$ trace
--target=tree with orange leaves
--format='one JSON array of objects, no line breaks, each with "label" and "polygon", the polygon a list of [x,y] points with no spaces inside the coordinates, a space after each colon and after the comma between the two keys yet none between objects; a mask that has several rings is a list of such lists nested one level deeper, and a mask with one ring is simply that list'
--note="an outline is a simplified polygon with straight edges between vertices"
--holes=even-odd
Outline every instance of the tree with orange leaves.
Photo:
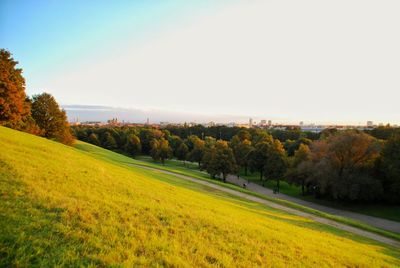
[{"label": "tree with orange leaves", "polygon": [[22,74],[22,69],[15,67],[19,63],[13,59],[11,53],[4,49],[0,49],[0,125],[6,126],[19,129],[22,128],[23,120],[30,115],[30,106],[25,93],[25,80]]}]

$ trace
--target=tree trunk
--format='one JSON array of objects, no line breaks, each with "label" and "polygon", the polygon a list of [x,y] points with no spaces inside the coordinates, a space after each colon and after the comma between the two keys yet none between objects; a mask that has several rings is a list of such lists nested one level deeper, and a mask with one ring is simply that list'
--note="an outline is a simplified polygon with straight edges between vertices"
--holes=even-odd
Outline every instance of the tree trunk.
[{"label": "tree trunk", "polygon": [[248,168],[247,165],[244,166],[245,170],[245,176],[247,176],[247,172]]},{"label": "tree trunk", "polygon": [[302,184],[302,194],[304,197],[305,193],[305,183],[303,179]]},{"label": "tree trunk", "polygon": [[280,187],[280,179],[277,179],[277,193],[279,193]]},{"label": "tree trunk", "polygon": [[261,169],[260,171],[260,181],[262,181],[263,175],[263,173]]},{"label": "tree trunk", "polygon": [[223,173],[222,176],[223,174],[223,182],[226,183],[226,174]]}]

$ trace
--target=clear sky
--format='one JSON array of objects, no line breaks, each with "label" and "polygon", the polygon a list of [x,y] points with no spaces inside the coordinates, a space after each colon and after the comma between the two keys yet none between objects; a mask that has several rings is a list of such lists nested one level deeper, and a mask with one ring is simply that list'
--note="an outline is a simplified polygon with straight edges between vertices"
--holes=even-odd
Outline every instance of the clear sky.
[{"label": "clear sky", "polygon": [[165,110],[203,114],[252,116],[289,122],[362,123],[366,121],[400,123],[400,1],[375,0],[347,0],[325,1],[321,0],[227,1],[200,0],[196,1],[73,1],[34,1],[0,0],[0,47],[11,51],[24,70],[28,94],[50,92],[63,104],[105,105],[118,107]]}]

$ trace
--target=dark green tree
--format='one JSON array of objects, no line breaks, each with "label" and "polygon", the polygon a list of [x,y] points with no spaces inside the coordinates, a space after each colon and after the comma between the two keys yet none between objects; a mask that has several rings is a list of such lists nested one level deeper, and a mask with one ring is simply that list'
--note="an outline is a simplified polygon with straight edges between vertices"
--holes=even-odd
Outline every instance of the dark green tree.
[{"label": "dark green tree", "polygon": [[126,138],[127,140],[125,146],[125,151],[130,155],[134,157],[139,154],[141,153],[141,143],[139,137],[134,134],[128,134]]},{"label": "dark green tree", "polygon": [[287,181],[291,184],[300,185],[301,187],[303,197],[305,194],[305,186],[307,179],[312,176],[312,171],[311,152],[308,146],[304,144],[301,144],[298,150],[296,150],[293,157],[290,162],[290,166],[285,176]]},{"label": "dark green tree", "polygon": [[193,149],[189,152],[188,159],[189,161],[194,162],[198,162],[199,168],[201,165],[201,161],[203,157],[205,146],[205,142],[199,138],[197,137],[195,138],[193,138]]},{"label": "dark green tree", "polygon": [[159,141],[159,157],[163,165],[164,165],[166,159],[170,159],[172,156],[173,155],[171,147],[169,145],[169,141],[163,138]]},{"label": "dark green tree", "polygon": [[227,175],[236,172],[236,165],[235,160],[232,149],[228,145],[227,141],[218,140],[215,144],[211,144],[205,148],[205,150],[202,161],[202,165],[205,170],[209,173],[212,178],[214,178],[218,175],[222,175],[223,182],[226,182]]},{"label": "dark green tree", "polygon": [[153,139],[150,144],[151,144],[151,147],[150,154],[154,161],[162,160],[161,161],[163,165],[165,163],[165,159],[168,159],[172,157],[172,150],[170,146],[169,145],[168,140],[166,140],[163,138],[162,138],[158,140],[157,139]]},{"label": "dark green tree", "polygon": [[103,141],[101,146],[109,150],[113,150],[117,149],[117,145],[115,140],[113,136],[108,131],[104,133]]},{"label": "dark green tree", "polygon": [[259,143],[255,145],[254,150],[251,151],[249,157],[249,165],[251,173],[255,171],[259,172],[260,176],[260,180],[262,180],[264,176],[264,174],[265,166],[268,160],[268,151],[272,141],[270,140],[271,141],[267,141],[259,142]]},{"label": "dark green tree", "polygon": [[173,151],[173,154],[176,158],[177,156],[177,151],[180,146],[183,142],[182,140],[179,136],[175,135],[170,135],[168,138],[169,143]]},{"label": "dark green tree", "polygon": [[383,184],[384,192],[384,199],[392,203],[400,204],[400,135],[398,134],[391,137],[385,144],[382,151],[381,156],[379,160],[379,164],[381,176],[380,176]]},{"label": "dark green tree", "polygon": [[47,93],[43,93],[38,95],[33,96],[31,111],[32,112],[32,116],[36,123],[43,132],[43,136],[50,139],[54,139],[65,144],[73,144],[73,139],[70,128],[65,111],[61,109],[56,101],[53,96]]},{"label": "dark green tree", "polygon": [[276,179],[276,186],[279,193],[280,187],[280,180],[283,179],[287,169],[287,162],[286,153],[281,143],[278,139],[275,139],[271,145],[267,147],[267,160],[264,166],[264,175],[266,179]]},{"label": "dark green tree", "polygon": [[240,167],[244,169],[245,173],[246,177],[247,176],[248,168],[250,161],[250,154],[253,149],[252,144],[251,146],[251,141],[246,138],[247,136],[243,135],[241,139],[240,136],[234,136],[231,141],[231,146],[233,150],[236,162],[236,164],[239,166],[238,171],[240,171]]},{"label": "dark green tree", "polygon": [[163,137],[164,137],[164,133],[157,129],[145,128],[140,130],[140,134],[139,135],[141,143],[142,148],[142,152],[145,154],[150,154],[151,149],[151,142],[155,139],[157,140]]},{"label": "dark green tree", "polygon": [[101,145],[99,140],[96,134],[95,133],[91,133],[88,138],[88,142],[94,145],[99,146]]},{"label": "dark green tree", "polygon": [[184,165],[186,165],[185,161],[187,160],[188,153],[189,151],[188,146],[184,143],[182,142],[177,149],[175,154],[178,160],[184,161]]}]

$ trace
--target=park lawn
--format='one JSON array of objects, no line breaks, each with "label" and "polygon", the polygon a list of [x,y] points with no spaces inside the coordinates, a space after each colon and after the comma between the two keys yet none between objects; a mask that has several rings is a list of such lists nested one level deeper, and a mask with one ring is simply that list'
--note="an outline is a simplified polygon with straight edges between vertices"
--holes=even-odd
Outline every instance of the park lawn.
[{"label": "park lawn", "polygon": [[[209,175],[204,171],[200,171],[197,163],[185,162],[179,161],[174,159],[166,160],[164,164],[153,160],[150,156],[138,156],[134,159],[123,155],[115,153],[111,157],[109,151],[104,149],[103,152],[97,147],[90,144],[78,141],[76,147],[84,151],[93,153],[97,156],[107,161],[110,161],[118,165],[131,167],[132,164],[145,166],[164,170],[185,175],[210,182],[228,188],[242,192],[286,206],[345,224],[394,239],[400,241],[400,234],[388,231],[371,226],[349,218],[330,214],[310,208],[288,201],[277,198],[270,197],[250,191],[236,185],[229,183],[224,183],[220,180],[216,179],[211,179]],[[289,191],[296,192],[299,190],[296,186],[288,184],[284,181],[281,181],[281,189],[283,188],[285,193]],[[313,198],[312,196],[300,196],[305,200],[313,202],[313,199],[322,204],[329,206],[329,204],[333,206],[330,202]],[[249,174],[249,180],[262,185],[257,174]],[[269,185],[272,190],[275,186],[275,181],[269,180],[271,181],[265,182],[265,186]],[[393,207],[387,208],[388,211],[393,212]],[[297,196],[294,192],[292,196]],[[370,210],[369,206],[366,208]]]},{"label": "park lawn", "polygon": [[[398,205],[369,204],[368,205],[356,204],[348,204],[342,203],[326,200],[318,199],[311,195],[303,196],[301,192],[301,187],[299,186],[288,184],[287,182],[280,180],[280,193],[308,201],[331,207],[338,208],[338,209],[347,210],[363,214],[382,218],[400,222],[400,206]],[[245,175],[243,170],[240,175],[242,177],[260,185],[263,185],[268,188],[273,189],[276,185],[276,180],[270,180],[262,182],[259,178],[259,173],[255,172],[252,174]]]},{"label": "park lawn", "polygon": [[[367,205],[355,204],[347,204],[339,203],[327,200],[318,199],[310,195],[303,196],[301,193],[301,187],[289,184],[285,181],[280,180],[280,192],[287,195],[308,201],[335,208],[352,211],[363,214],[382,218],[400,222],[400,206],[396,205],[391,205],[371,204]],[[180,161],[174,159],[166,160],[164,165],[160,162],[155,162],[148,156],[139,156],[135,159],[145,162],[154,167],[175,171],[186,174],[190,176],[199,176],[205,179],[211,178],[204,172],[199,171],[198,165],[197,163],[187,162],[184,164]],[[256,172],[252,173],[248,172],[248,175],[245,175],[242,169],[240,176],[254,183],[265,186],[266,187],[272,189],[276,186],[276,180],[270,180],[262,182],[259,178],[259,173]]]},{"label": "park lawn", "polygon": [[296,216],[222,193],[172,176],[127,165],[114,163],[116,159],[125,161],[127,157],[90,145],[85,146],[91,151],[82,151],[83,142],[75,148],[24,133],[0,127],[0,231],[0,267],[21,266],[146,266],[185,266],[252,267],[256,266],[285,267],[289,266],[348,267],[395,267],[400,265],[400,254],[398,249],[385,245]]}]

